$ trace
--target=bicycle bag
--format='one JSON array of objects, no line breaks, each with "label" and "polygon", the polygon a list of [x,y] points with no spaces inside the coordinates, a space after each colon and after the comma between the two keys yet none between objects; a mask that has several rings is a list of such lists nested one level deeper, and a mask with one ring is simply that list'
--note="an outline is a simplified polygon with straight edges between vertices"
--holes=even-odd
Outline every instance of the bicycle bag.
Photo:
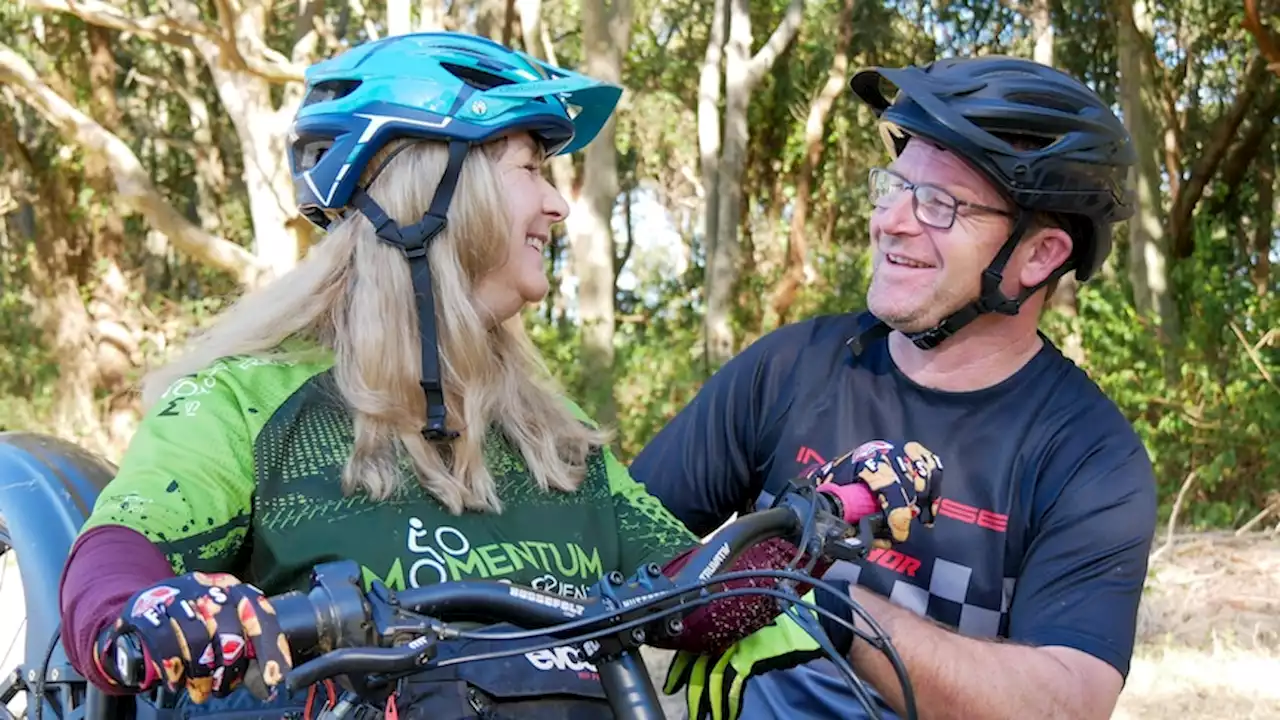
[{"label": "bicycle bag", "polygon": [[[396,703],[400,720],[611,720],[613,715],[595,666],[583,660],[575,647],[560,646],[551,649],[530,651],[505,657],[468,662],[434,669],[407,677],[398,684]],[[451,641],[441,645],[437,659],[442,660],[512,650],[516,647],[533,647],[555,640],[549,636],[515,641],[479,640]],[[510,625],[487,626],[486,631],[506,632],[520,630]]]}]

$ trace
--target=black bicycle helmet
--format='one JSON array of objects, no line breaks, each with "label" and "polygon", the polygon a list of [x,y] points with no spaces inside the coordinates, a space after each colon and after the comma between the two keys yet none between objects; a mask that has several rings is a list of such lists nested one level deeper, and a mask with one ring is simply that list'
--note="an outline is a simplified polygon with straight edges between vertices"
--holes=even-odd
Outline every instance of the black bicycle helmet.
[{"label": "black bicycle helmet", "polygon": [[[1093,277],[1111,251],[1111,227],[1134,213],[1133,192],[1127,188],[1127,174],[1137,158],[1129,133],[1107,104],[1085,85],[1061,71],[1031,60],[1004,56],[945,59],[921,67],[871,68],[856,73],[850,81],[851,90],[876,113],[886,145],[896,157],[912,136],[920,136],[962,157],[1004,191],[1020,212],[1011,235],[984,274],[982,294],[974,303],[913,338],[919,346],[930,349],[985,311],[1016,314],[1023,301],[1042,286],[1073,269],[1081,282]],[[1071,258],[1041,284],[1010,300],[999,289],[1003,267],[1037,211],[1067,219],[1074,246]],[[891,102],[882,91],[882,79],[899,89]]]}]

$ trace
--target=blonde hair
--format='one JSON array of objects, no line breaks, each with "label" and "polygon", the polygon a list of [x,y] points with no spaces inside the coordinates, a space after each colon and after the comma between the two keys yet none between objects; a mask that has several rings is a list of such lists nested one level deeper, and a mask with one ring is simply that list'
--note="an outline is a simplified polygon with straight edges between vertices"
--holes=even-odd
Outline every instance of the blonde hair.
[{"label": "blonde hair", "polygon": [[[289,273],[240,299],[178,359],[151,373],[144,381],[143,400],[148,408],[176,380],[228,356],[289,357],[280,345],[300,337],[333,352],[335,385],[354,421],[354,447],[343,471],[342,486],[347,496],[362,490],[375,499],[388,499],[404,483],[400,465],[406,454],[421,485],[454,515],[466,509],[500,512],[503,506],[484,458],[487,434],[496,425],[521,455],[539,489],[572,492],[582,483],[590,453],[609,442],[609,434],[580,422],[552,379],[518,315],[493,326],[472,298],[476,281],[507,261],[510,229],[497,162],[507,143],[503,139],[468,153],[449,209],[447,228],[432,241],[429,256],[449,427],[461,435],[444,446],[430,443],[420,434],[425,417],[418,321],[409,266],[402,252],[378,239],[369,220],[353,211]],[[448,161],[444,143],[399,141],[381,150],[368,168],[385,167],[371,184],[362,176],[361,184],[388,215],[403,227],[418,221],[429,206]]]}]

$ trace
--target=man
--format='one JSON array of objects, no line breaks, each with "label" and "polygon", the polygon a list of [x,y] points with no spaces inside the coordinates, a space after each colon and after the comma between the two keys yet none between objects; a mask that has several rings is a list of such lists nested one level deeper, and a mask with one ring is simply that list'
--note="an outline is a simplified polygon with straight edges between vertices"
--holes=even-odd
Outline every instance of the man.
[{"label": "man", "polygon": [[[894,162],[870,173],[872,270],[866,313],[821,317],[780,328],[726,364],[637,458],[630,471],[695,532],[706,535],[735,513],[768,500],[769,490],[811,467],[876,439],[929,449],[946,475],[932,528],[915,521],[907,538],[855,565],[841,563],[826,576],[851,580],[851,595],[884,627],[906,666],[922,718],[1109,718],[1130,666],[1138,607],[1155,520],[1155,482],[1145,448],[1115,405],[1038,331],[1037,322],[1053,284],[1072,268],[1082,282],[1097,273],[1111,249],[1110,228],[1134,211],[1124,181],[1135,154],[1124,126],[1092,91],[1067,75],[1025,59],[985,57],[941,60],[924,67],[866,70],[853,77],[850,87],[875,113]],[[828,661],[756,676],[747,684],[743,717],[862,717],[859,705]],[[899,683],[883,654],[858,640],[849,655],[853,668],[898,713],[904,712]],[[900,91],[892,103],[881,92],[882,79]]]}]

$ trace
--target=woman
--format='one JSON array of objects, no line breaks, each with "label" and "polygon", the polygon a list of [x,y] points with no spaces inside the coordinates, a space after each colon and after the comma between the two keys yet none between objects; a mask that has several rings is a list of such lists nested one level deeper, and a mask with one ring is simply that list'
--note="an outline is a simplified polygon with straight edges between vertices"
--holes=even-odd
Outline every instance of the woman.
[{"label": "woman", "polygon": [[[145,419],[72,550],[63,577],[61,611],[68,654],[74,666],[106,692],[124,693],[111,649],[124,631],[140,636],[148,659],[145,685],[181,689],[195,704],[226,696],[258,672],[268,686],[278,684],[293,659],[263,596],[305,587],[312,566],[338,558],[360,562],[366,584],[376,576],[393,588],[479,577],[504,579],[567,595],[580,595],[606,571],[629,573],[652,560],[672,571],[698,540],[635,483],[607,448],[607,437],[555,388],[521,325],[520,311],[549,290],[542,255],[552,225],[566,218],[567,204],[540,172],[546,157],[582,148],[613,112],[621,90],[471,36],[441,33],[395,37],[357,47],[308,71],[306,96],[291,133],[290,158],[302,213],[329,233],[292,272],[240,300],[178,360],[152,373],[143,384]],[[772,599],[748,598],[701,609],[673,648],[713,651],[761,626],[777,613]],[[792,558],[789,545],[775,542],[740,558],[737,567],[779,567]],[[430,706],[433,715],[461,717],[473,711],[473,707]],[[584,702],[608,716],[596,682]],[[533,680],[512,678],[521,691]]]}]

